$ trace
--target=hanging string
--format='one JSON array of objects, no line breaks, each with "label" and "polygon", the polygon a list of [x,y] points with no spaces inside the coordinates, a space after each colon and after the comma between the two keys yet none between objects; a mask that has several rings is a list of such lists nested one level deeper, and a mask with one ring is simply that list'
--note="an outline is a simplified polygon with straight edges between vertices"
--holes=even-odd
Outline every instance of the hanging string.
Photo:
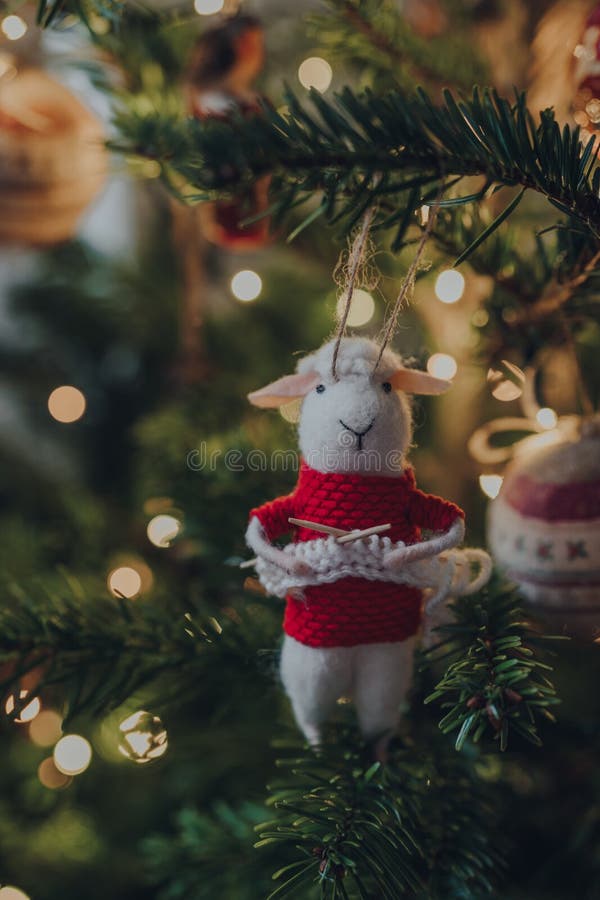
[{"label": "hanging string", "polygon": [[345,260],[345,254],[341,254],[334,274],[334,278],[341,273],[340,280],[343,286],[343,309],[339,321],[332,360],[332,376],[334,380],[338,380],[336,369],[341,342],[345,334],[355,287],[359,273],[361,277],[361,283],[371,281],[367,273],[366,260],[370,229],[376,210],[375,204],[368,207],[363,217],[361,226],[350,246],[347,262]]},{"label": "hanging string", "polygon": [[373,371],[377,370],[386,347],[392,338],[396,330],[400,311],[407,297],[411,298],[413,291],[417,273],[419,268],[422,256],[436,220],[438,209],[438,203],[441,195],[441,191],[434,204],[428,211],[428,217],[422,234],[417,247],[415,255],[401,286],[384,329],[380,342],[380,350]]}]

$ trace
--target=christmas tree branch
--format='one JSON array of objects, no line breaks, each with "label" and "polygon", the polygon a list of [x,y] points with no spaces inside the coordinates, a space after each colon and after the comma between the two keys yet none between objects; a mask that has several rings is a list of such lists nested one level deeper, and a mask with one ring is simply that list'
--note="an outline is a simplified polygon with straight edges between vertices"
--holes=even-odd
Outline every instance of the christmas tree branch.
[{"label": "christmas tree branch", "polygon": [[[171,612],[166,599],[133,601],[86,590],[71,576],[65,575],[64,580],[51,589],[33,583],[27,590],[12,585],[4,588],[4,601],[0,610],[0,689],[6,692],[19,685],[23,676],[29,673],[28,690],[37,693],[58,685],[66,701],[68,718],[84,713],[97,714],[116,707],[139,690],[152,687],[156,707],[188,700],[203,681],[217,653],[226,672],[230,663],[245,667],[261,645],[259,617],[248,617],[248,627],[241,628],[226,619],[223,626],[213,617],[203,615],[192,605],[187,612]],[[257,639],[251,650],[245,640]]]},{"label": "christmas tree branch", "polygon": [[[394,213],[380,216],[388,227],[402,228],[408,213],[438,195],[440,183],[463,176],[484,175],[489,185],[503,185],[538,191],[560,210],[575,218],[599,241],[600,170],[594,170],[593,140],[583,149],[578,130],[560,129],[549,110],[543,111],[537,126],[527,109],[525,94],[518,95],[513,105],[492,90],[474,91],[470,99],[456,99],[446,90],[443,103],[436,107],[423,90],[412,96],[397,90],[379,98],[367,91],[359,95],[347,88],[331,102],[315,92],[311,94],[312,110],[302,106],[292,94],[288,94],[286,112],[265,109],[263,117],[222,121],[180,120],[174,117],[121,112],[117,123],[122,137],[114,149],[153,158],[161,163],[165,179],[194,201],[237,192],[268,171],[274,174],[274,211],[280,214],[320,191],[323,196],[322,213],[331,223],[343,218],[350,229],[367,205],[382,199],[395,203]],[[516,198],[481,236],[487,238],[516,207]],[[461,198],[451,198],[455,206]]]},{"label": "christmas tree branch", "polygon": [[[316,754],[292,748],[293,752],[278,763],[288,774],[272,789],[269,801],[277,817],[259,828],[258,848],[276,849],[291,861],[272,876],[277,885],[270,897],[373,898],[424,897],[440,899],[450,897],[458,886],[467,883],[475,896],[491,893],[501,863],[492,810],[483,787],[463,757],[448,758],[429,736],[409,748],[393,750],[386,766],[374,762],[354,733],[338,729]],[[460,821],[456,818],[456,808],[461,808]],[[456,803],[457,792],[464,802]]]},{"label": "christmas tree branch", "polygon": [[314,34],[327,58],[338,58],[353,65],[360,64],[363,77],[365,70],[373,73],[375,79],[408,87],[416,83],[440,88],[450,82],[460,88],[470,89],[472,85],[486,79],[488,69],[477,57],[470,34],[466,28],[462,34],[456,30],[450,43],[445,35],[422,37],[417,34],[407,21],[398,5],[390,0],[328,0],[329,13],[311,16],[309,20]]},{"label": "christmas tree branch", "polygon": [[450,662],[445,674],[426,702],[442,700],[442,707],[448,711],[440,722],[440,728],[444,733],[457,732],[456,747],[460,751],[470,736],[475,743],[488,735],[498,741],[501,751],[506,749],[511,731],[537,746],[541,744],[537,720],[541,716],[552,722],[556,721],[549,708],[560,702],[553,685],[547,677],[552,667],[542,661],[543,640],[523,618],[517,591],[496,579],[479,594],[454,601],[453,608],[455,622],[441,627],[442,642],[438,648]]}]

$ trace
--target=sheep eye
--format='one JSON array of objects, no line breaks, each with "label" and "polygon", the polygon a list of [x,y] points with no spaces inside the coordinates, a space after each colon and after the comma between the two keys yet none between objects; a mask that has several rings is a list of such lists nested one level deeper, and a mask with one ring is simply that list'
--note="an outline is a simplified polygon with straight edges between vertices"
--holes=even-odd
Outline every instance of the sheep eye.
[{"label": "sheep eye", "polygon": [[385,382],[381,385],[385,393],[390,393],[392,390],[392,386],[390,382]]},{"label": "sheep eye", "polygon": [[319,393],[323,393],[325,390],[325,385],[321,384],[320,384],[316,386],[316,392]]}]

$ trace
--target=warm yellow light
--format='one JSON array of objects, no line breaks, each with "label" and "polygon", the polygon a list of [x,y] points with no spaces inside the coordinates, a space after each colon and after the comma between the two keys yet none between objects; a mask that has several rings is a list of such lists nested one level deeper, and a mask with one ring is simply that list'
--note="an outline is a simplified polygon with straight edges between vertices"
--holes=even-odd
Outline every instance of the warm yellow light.
[{"label": "warm yellow light", "polygon": [[159,717],[141,709],[123,720],[119,727],[122,735],[119,745],[119,751],[130,760],[139,764],[145,764],[161,757],[166,753],[168,746],[168,739],[167,732]]},{"label": "warm yellow light", "polygon": [[92,755],[92,749],[88,740],[79,735],[72,734],[63,736],[56,744],[53,755],[54,762],[58,770],[65,775],[76,775],[80,774],[87,769],[91,761]]},{"label": "warm yellow light", "polygon": [[53,790],[63,788],[69,785],[72,780],[71,776],[66,775],[58,770],[52,757],[48,757],[40,763],[37,771],[38,777],[42,785],[47,788]]},{"label": "warm yellow light", "polygon": [[541,427],[548,430],[555,428],[558,420],[556,412],[552,409],[548,407],[544,407],[539,409],[536,415],[536,420]]},{"label": "warm yellow light", "polygon": [[456,375],[458,368],[456,360],[451,355],[442,353],[435,353],[429,359],[427,363],[427,371],[436,378],[445,379],[451,379]]},{"label": "warm yellow light", "polygon": [[326,60],[320,57],[311,57],[304,60],[300,65],[298,71],[298,78],[303,87],[307,89],[314,88],[323,94],[329,87],[332,81],[333,73],[331,66]]},{"label": "warm yellow light", "polygon": [[249,302],[254,300],[260,295],[262,288],[262,281],[259,275],[255,272],[251,270],[241,270],[231,279],[231,289],[234,296],[239,300],[243,302]]},{"label": "warm yellow light", "polygon": [[29,895],[14,886],[5,886],[0,889],[0,900],[30,900]]},{"label": "warm yellow light", "polygon": [[[351,327],[359,327],[369,322],[373,315],[375,310],[375,305],[374,300],[370,293],[362,289],[355,289],[352,296],[349,313],[347,321],[347,325]],[[346,299],[343,295],[338,301],[337,306],[337,315],[340,320],[344,313]]]},{"label": "warm yellow light", "polygon": [[434,290],[437,297],[442,303],[451,304],[456,302],[463,296],[465,285],[465,280],[462,274],[458,271],[454,269],[449,269],[441,272],[438,276],[435,283]]},{"label": "warm yellow light", "polygon": [[58,713],[52,710],[42,710],[32,722],[29,728],[29,736],[32,742],[38,746],[43,747],[51,746],[60,738],[62,731],[62,719]]},{"label": "warm yellow light", "polygon": [[[17,706],[16,699],[14,694],[10,694],[5,701],[5,712],[15,722],[20,724],[30,722],[40,713],[41,707],[41,703],[39,697],[35,697],[30,701],[22,706],[17,715],[13,715]],[[29,691],[22,689],[19,693],[19,705],[23,703],[29,695]]]},{"label": "warm yellow light", "polygon": [[65,385],[54,389],[48,398],[48,408],[50,413],[53,418],[62,423],[71,423],[76,421],[83,416],[86,406],[86,401],[82,392],[73,386]]},{"label": "warm yellow light", "polygon": [[499,401],[508,402],[515,400],[521,397],[523,392],[521,387],[508,379],[501,379],[492,390],[492,396]]},{"label": "warm yellow light", "polygon": [[212,15],[220,12],[224,6],[224,0],[195,0],[194,5],[194,10],[200,15]]},{"label": "warm yellow light", "polygon": [[130,566],[121,566],[111,571],[108,578],[108,585],[112,593],[116,596],[120,595],[130,599],[132,599],[140,593],[142,586],[142,579],[140,573],[135,569]]},{"label": "warm yellow light", "polygon": [[171,543],[181,531],[181,522],[172,515],[160,514],[151,519],[147,527],[147,535],[150,541],[156,546],[162,548],[169,547]]},{"label": "warm yellow light", "polygon": [[300,416],[300,411],[302,403],[302,399],[296,399],[283,405],[278,409],[283,419],[295,425],[299,420]]},{"label": "warm yellow light", "polygon": [[0,27],[5,37],[12,41],[15,41],[23,37],[27,31],[27,24],[20,16],[12,14],[5,17],[2,22]]},{"label": "warm yellow light", "polygon": [[503,479],[501,475],[489,474],[479,476],[479,482],[481,489],[485,495],[491,499],[493,499],[497,497],[502,486]]}]

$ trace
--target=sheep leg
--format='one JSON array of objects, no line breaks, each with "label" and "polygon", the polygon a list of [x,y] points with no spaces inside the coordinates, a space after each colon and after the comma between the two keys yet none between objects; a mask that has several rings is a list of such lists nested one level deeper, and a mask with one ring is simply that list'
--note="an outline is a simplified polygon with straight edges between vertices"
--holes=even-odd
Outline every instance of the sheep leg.
[{"label": "sheep leg", "polygon": [[412,683],[414,649],[417,636],[412,636],[403,642],[365,644],[355,648],[354,665],[353,697],[361,730],[366,739],[376,741],[375,751],[378,758],[384,760],[388,743],[399,723],[403,704]]},{"label": "sheep leg", "polygon": [[296,721],[310,745],[318,745],[321,741],[321,726],[331,717],[338,699],[342,696],[350,693],[351,683],[351,661],[354,648],[346,647],[323,648],[304,645],[288,635],[285,635],[281,656],[280,673],[282,682],[291,702]]}]

